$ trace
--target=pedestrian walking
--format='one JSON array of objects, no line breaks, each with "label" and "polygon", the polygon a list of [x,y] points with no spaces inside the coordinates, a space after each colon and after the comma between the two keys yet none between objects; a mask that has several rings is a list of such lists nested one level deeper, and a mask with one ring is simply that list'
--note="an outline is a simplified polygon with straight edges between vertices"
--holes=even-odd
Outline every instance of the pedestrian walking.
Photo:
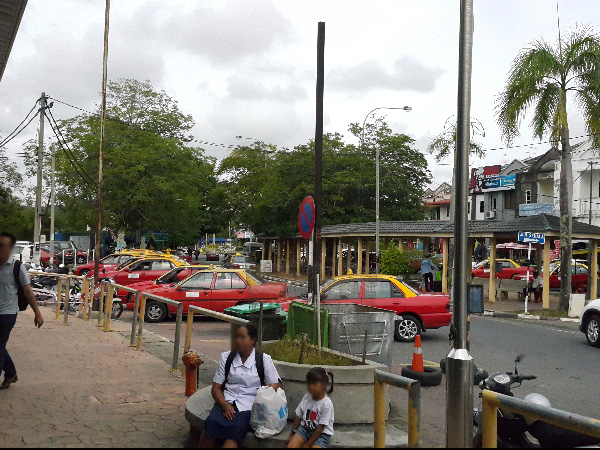
[{"label": "pedestrian walking", "polygon": [[431,255],[428,253],[422,261],[421,265],[421,269],[422,281],[421,285],[426,292],[431,292],[433,287],[434,276],[434,272],[439,270],[436,266],[431,259]]},{"label": "pedestrian walking", "polygon": [[188,257],[191,259],[193,254],[193,250],[192,247],[188,247],[187,250]]},{"label": "pedestrian walking", "polygon": [[196,260],[196,262],[199,262],[200,251],[197,247],[194,253]]},{"label": "pedestrian walking", "polygon": [[18,381],[17,372],[13,361],[6,348],[11,332],[15,325],[19,311],[24,310],[27,306],[31,307],[35,314],[34,323],[39,329],[44,322],[31,286],[27,270],[21,262],[14,259],[12,255],[16,242],[16,237],[8,233],[0,233],[0,375],[4,373],[4,380],[0,386],[0,390],[5,390]]}]

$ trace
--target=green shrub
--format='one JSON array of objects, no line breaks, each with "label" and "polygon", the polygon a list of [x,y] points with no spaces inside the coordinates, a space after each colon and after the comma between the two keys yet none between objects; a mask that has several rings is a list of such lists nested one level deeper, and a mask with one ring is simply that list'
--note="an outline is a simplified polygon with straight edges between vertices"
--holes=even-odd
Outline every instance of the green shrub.
[{"label": "green shrub", "polygon": [[383,274],[397,276],[402,276],[414,273],[414,269],[411,264],[411,259],[410,254],[399,249],[395,242],[391,241],[386,249],[381,252],[381,271]]}]

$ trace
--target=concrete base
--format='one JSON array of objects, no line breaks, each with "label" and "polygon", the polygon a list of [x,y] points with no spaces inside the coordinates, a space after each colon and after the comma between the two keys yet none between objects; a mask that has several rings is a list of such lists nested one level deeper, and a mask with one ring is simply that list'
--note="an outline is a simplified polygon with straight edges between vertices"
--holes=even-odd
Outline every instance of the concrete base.
[{"label": "concrete base", "polygon": [[[204,423],[214,405],[209,386],[195,393],[187,402],[185,415],[190,425],[190,445],[197,449],[204,425]],[[360,424],[362,425],[335,425],[335,434],[331,442],[331,448],[358,448],[373,447],[374,432],[373,425]],[[252,448],[284,448],[293,425],[289,421],[287,427],[278,435],[264,440],[258,439],[252,432],[248,434],[243,447]],[[386,428],[386,447],[390,448],[407,447],[408,443],[408,434],[389,424]]]}]

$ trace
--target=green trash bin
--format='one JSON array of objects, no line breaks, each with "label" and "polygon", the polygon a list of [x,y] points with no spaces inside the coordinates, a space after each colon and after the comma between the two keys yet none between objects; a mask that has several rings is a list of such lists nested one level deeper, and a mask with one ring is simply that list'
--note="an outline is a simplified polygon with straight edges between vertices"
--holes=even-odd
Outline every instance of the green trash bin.
[{"label": "green trash bin", "polygon": [[[284,325],[287,320],[287,315],[281,311],[281,304],[275,303],[263,303],[263,341],[277,340],[285,335],[285,331]],[[252,325],[259,329],[260,315],[260,302],[245,304],[238,305],[225,309],[225,313],[243,319],[249,320]]]}]

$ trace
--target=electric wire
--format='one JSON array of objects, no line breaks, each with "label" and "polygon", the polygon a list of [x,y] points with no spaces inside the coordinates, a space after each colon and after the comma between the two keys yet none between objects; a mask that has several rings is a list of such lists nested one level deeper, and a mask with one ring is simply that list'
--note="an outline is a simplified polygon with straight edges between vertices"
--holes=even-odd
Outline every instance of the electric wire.
[{"label": "electric wire", "polygon": [[[39,98],[26,116],[16,128],[5,138],[0,143],[0,147],[3,147],[11,141],[21,133],[36,117],[36,115],[34,115],[30,118],[31,113],[35,110],[36,107],[39,102]],[[23,127],[22,125],[29,119],[29,120]]]}]

